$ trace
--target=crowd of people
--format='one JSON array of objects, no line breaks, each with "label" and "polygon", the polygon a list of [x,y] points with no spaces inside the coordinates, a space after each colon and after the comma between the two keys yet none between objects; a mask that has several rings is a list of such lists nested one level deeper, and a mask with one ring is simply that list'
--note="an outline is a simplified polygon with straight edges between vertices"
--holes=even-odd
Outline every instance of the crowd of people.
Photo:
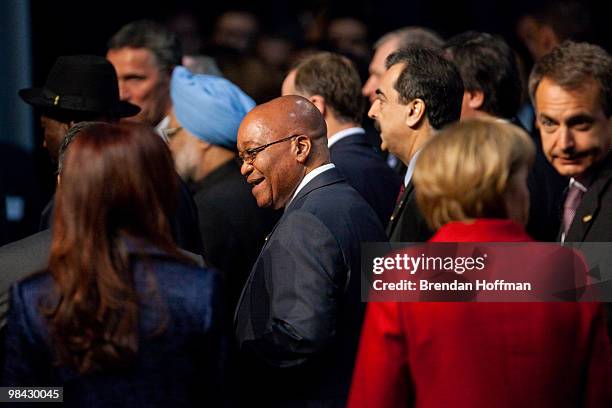
[{"label": "crowd of people", "polygon": [[[359,40],[345,41],[342,20],[328,34],[342,52],[310,49],[285,68],[275,95],[256,91],[258,79],[228,76],[218,55],[184,57],[178,35],[152,21],[140,20],[121,27],[109,41],[106,56],[86,55],[58,56],[43,85],[20,90],[19,96],[39,113],[45,146],[57,166],[56,191],[41,215],[40,232],[0,247],[0,379],[3,387],[62,386],[66,406],[111,407],[129,406],[396,407],[482,406],[605,407],[612,403],[612,318],[607,303],[523,303],[363,302],[360,281],[363,242],[612,242],[612,56],[600,46],[551,35],[540,42],[529,36],[536,60],[527,80],[513,50],[500,35],[470,31],[446,39],[424,27],[407,27],[387,33],[375,43],[367,80],[362,81],[354,55],[368,56]],[[230,15],[214,41],[238,48],[248,46],[253,22]]]}]

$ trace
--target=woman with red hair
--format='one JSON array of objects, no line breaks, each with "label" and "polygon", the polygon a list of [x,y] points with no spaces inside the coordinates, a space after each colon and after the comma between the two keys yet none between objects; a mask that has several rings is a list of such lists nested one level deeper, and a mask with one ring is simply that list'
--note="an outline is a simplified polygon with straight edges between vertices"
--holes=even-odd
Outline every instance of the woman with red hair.
[{"label": "woman with red hair", "polygon": [[97,123],[82,127],[68,147],[61,163],[51,249],[48,268],[13,285],[7,325],[3,382],[10,386],[64,386],[64,402],[70,406],[104,407],[137,406],[189,406],[212,399],[218,377],[220,342],[218,307],[219,278],[212,270],[201,269],[177,249],[171,238],[168,215],[173,213],[177,199],[177,181],[171,155],[165,144],[149,127],[135,124],[107,124]]}]

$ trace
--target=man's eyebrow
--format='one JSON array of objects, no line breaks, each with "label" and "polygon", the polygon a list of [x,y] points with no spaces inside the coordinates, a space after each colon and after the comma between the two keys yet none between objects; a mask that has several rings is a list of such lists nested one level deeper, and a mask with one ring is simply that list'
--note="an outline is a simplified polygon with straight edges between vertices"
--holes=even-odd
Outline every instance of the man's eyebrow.
[{"label": "man's eyebrow", "polygon": [[538,116],[540,120],[544,119],[554,123],[557,124],[558,124],[558,121],[547,115],[543,113],[540,113]]},{"label": "man's eyebrow", "polygon": [[145,79],[146,77],[145,75],[139,74],[131,73],[129,74],[123,75],[123,79]]},{"label": "man's eyebrow", "polygon": [[247,142],[243,144],[244,148],[242,151],[245,152],[252,149],[257,146],[255,145],[251,142]]},{"label": "man's eyebrow", "polygon": [[595,118],[592,116],[588,114],[584,113],[580,113],[571,117],[567,120],[567,124],[570,126],[578,124],[587,123],[591,123],[595,122]]}]

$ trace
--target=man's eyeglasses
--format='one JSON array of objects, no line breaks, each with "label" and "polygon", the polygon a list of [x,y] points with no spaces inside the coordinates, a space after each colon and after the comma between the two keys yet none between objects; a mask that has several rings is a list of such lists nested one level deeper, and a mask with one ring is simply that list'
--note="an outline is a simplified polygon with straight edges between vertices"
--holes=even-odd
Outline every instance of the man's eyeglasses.
[{"label": "man's eyeglasses", "polygon": [[238,154],[238,160],[240,165],[246,164],[251,165],[254,161],[258,153],[264,150],[270,146],[279,143],[290,140],[298,136],[296,135],[292,135],[282,139],[266,144],[253,148],[247,149],[242,152]]}]

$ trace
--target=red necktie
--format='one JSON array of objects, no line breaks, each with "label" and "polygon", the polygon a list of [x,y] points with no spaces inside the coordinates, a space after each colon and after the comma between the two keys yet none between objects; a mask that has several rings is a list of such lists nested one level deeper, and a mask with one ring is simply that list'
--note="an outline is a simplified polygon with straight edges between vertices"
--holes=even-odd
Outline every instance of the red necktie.
[{"label": "red necktie", "polygon": [[399,203],[406,188],[403,182],[402,181],[400,188],[399,193],[396,200],[396,205],[399,204]]}]

